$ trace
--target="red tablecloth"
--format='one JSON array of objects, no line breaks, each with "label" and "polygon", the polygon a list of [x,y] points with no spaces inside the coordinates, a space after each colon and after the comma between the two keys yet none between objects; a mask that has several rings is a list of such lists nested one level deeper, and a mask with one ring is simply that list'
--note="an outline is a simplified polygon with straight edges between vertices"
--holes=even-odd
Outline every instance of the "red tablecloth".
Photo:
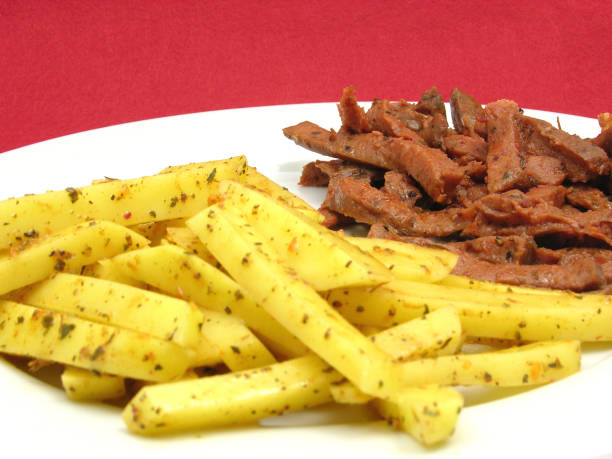
[{"label": "red tablecloth", "polygon": [[499,98],[514,98],[521,106],[595,117],[599,112],[612,111],[612,66],[611,9],[603,2],[588,0],[541,1],[397,1],[359,2],[350,0],[295,2],[272,1],[122,0],[40,0],[32,2],[17,0],[0,2],[0,152],[61,135],[124,122],[176,114],[236,107],[337,100],[344,86],[353,84],[361,101],[375,97],[416,99],[424,89],[436,85],[446,99],[454,86],[462,88],[484,103]]}]

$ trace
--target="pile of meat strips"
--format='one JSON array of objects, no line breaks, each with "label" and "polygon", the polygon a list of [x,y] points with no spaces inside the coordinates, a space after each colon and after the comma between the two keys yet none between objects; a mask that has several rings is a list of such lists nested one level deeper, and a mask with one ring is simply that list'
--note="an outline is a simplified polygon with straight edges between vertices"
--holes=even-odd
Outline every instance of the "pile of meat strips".
[{"label": "pile of meat strips", "polygon": [[327,161],[316,161],[305,166],[299,184],[307,186],[327,186],[327,196],[320,209],[328,227],[339,228],[350,222],[370,224],[369,237],[394,239],[425,245],[442,246],[460,255],[454,274],[510,284],[581,291],[608,290],[608,283],[612,288],[612,203],[608,197],[611,191],[612,119],[609,113],[598,116],[602,131],[596,139],[585,139],[570,134],[544,121],[524,115],[514,101],[498,100],[483,107],[471,96],[457,89],[451,92],[450,104],[453,127],[448,126],[444,100],[435,88],[426,91],[417,104],[375,99],[367,112],[358,105],[353,88],[347,87],[338,106],[343,126],[338,131],[325,129],[308,121],[284,129],[284,134],[305,148],[338,159]]}]

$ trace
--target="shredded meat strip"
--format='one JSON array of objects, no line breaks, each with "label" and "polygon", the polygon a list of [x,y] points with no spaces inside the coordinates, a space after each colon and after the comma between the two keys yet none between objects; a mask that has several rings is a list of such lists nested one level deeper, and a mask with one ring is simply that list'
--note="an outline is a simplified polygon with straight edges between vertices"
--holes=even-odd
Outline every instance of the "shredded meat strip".
[{"label": "shredded meat strip", "polygon": [[443,204],[451,202],[456,187],[463,177],[463,170],[440,150],[424,146],[405,139],[384,136],[380,133],[352,134],[343,129],[336,133],[328,131],[313,123],[307,122],[283,129],[284,134],[298,144],[316,152],[326,155],[391,170],[403,170],[416,180],[433,200]]}]

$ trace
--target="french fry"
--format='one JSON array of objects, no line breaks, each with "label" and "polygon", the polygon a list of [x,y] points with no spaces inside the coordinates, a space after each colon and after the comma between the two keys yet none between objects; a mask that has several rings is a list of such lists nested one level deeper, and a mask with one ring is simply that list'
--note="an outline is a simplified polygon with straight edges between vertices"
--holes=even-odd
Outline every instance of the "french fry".
[{"label": "french fry", "polygon": [[44,279],[54,273],[63,271],[80,272],[82,267],[103,258],[108,258],[121,253],[148,245],[148,241],[138,234],[119,225],[105,221],[91,221],[68,228],[35,243],[14,255],[0,259],[0,295],[31,284]]},{"label": "french fry", "polygon": [[436,281],[439,285],[469,289],[491,291],[503,293],[520,293],[540,295],[577,295],[572,292],[552,289],[536,288],[517,286],[492,282],[469,278],[469,277],[450,274],[449,275]]},{"label": "french fry", "polygon": [[375,399],[375,398],[359,390],[354,384],[347,380],[341,380],[330,386],[330,392],[334,401],[339,404],[354,405],[363,405]]},{"label": "french fry", "polygon": [[428,248],[402,242],[390,240],[359,237],[345,236],[347,240],[376,258],[392,271],[396,279],[411,280],[417,282],[436,282],[446,278],[450,273],[456,264],[458,256],[450,251],[434,248]]},{"label": "french fry", "polygon": [[408,321],[380,332],[370,337],[370,340],[386,353],[398,361],[410,360],[412,359],[455,354],[460,349],[462,342],[462,330],[459,316],[455,309],[450,308],[442,308],[424,315],[420,318]]},{"label": "french fry", "polygon": [[325,293],[324,297],[351,323],[387,327],[418,317],[428,311],[450,306],[456,308],[460,316],[463,330],[468,336],[509,340],[541,341],[546,340],[577,339],[583,341],[612,341],[612,305],[606,305],[596,294],[569,298],[569,305],[559,294],[544,298],[540,295],[504,297],[489,293],[490,304],[479,296],[485,292],[464,289],[442,298],[437,289],[450,292],[451,287],[441,287],[434,284],[423,284],[405,281],[394,281],[375,288],[350,288],[338,289]]},{"label": "french fry", "polygon": [[[227,214],[217,204],[206,209],[187,221],[187,226],[193,230],[236,281],[245,288],[260,305],[294,335],[366,393],[383,397],[390,397],[401,384],[390,358],[344,319],[319,296],[314,289],[265,251],[261,239],[252,232],[248,223],[233,215]],[[229,239],[233,244],[227,245]]]},{"label": "french fry", "polygon": [[[312,284],[316,291],[351,285],[376,285],[391,280],[394,276],[379,261],[355,247],[337,234],[305,217],[294,210],[276,201],[253,189],[235,182],[225,181],[220,184],[219,191],[222,198],[220,205],[228,212],[244,218],[252,227],[251,231],[255,231],[262,235],[262,240],[272,248],[279,260],[291,266],[299,277]],[[312,259],[326,259],[324,270]]]},{"label": "french fry", "polygon": [[66,366],[61,376],[62,385],[69,399],[76,401],[102,401],[120,398],[125,395],[126,391],[124,378],[117,376],[107,374],[95,373],[91,371],[70,366]]},{"label": "french fry", "polygon": [[91,265],[86,266],[82,273],[84,275],[128,285],[139,288],[146,289],[147,287],[145,283],[134,279],[126,275],[114,264],[113,264],[111,259],[102,259]]},{"label": "french fry", "polygon": [[146,333],[158,338],[171,341],[185,347],[194,347],[198,343],[202,319],[199,309],[194,304],[165,295],[110,281],[83,276],[64,273],[60,273],[32,287],[21,299],[23,303],[42,308],[71,314],[84,319]]},{"label": "french fry", "polygon": [[224,159],[176,165],[167,167],[160,171],[157,175],[171,174],[192,171],[198,171],[210,174],[214,171],[213,178],[221,179],[220,177],[225,175],[225,171],[229,169],[235,169],[237,180],[244,181],[248,166],[247,159],[244,155],[242,155]]},{"label": "french fry", "polygon": [[192,368],[203,367],[212,367],[223,362],[218,347],[210,342],[206,337],[201,334],[199,342],[192,348],[186,349],[190,360],[190,365]]},{"label": "french fry", "polygon": [[580,369],[580,342],[576,340],[566,340],[562,341],[544,341],[496,351],[473,354],[461,354],[403,362],[400,366],[405,380],[409,385],[420,386],[429,384],[450,385],[478,385],[504,387],[521,386],[550,383],[575,373]]},{"label": "french fry", "polygon": [[[450,355],[405,361],[400,364],[404,380],[408,386],[416,387],[437,386],[475,386],[511,387],[546,384],[566,377],[580,370],[580,342],[573,340],[534,343],[527,345],[483,353]],[[337,402],[355,404],[364,403],[375,398],[362,393],[348,381],[341,381],[331,388],[332,395]],[[407,387],[403,387],[389,401],[393,404],[398,404]]]},{"label": "french fry", "polygon": [[252,370],[173,383],[145,386],[124,409],[122,417],[130,432],[142,435],[158,435],[181,431],[251,423],[263,418],[328,403],[331,399],[329,385],[342,377],[314,354],[303,357]]},{"label": "french fry", "polygon": [[229,277],[201,259],[175,246],[163,245],[113,258],[113,264],[126,275],[144,282],[170,294],[179,296],[213,311],[236,316],[244,320],[247,326],[256,332],[276,353],[289,357],[304,355],[308,351],[306,347],[254,301],[248,293]]},{"label": "french fry", "polygon": [[[244,172],[239,175],[238,181],[245,183],[263,192],[293,208],[320,224],[323,220],[323,216],[318,211],[305,201],[300,198],[283,187],[274,182],[261,173],[254,167],[247,165],[245,160],[245,165]],[[177,166],[171,166],[161,171],[160,173],[176,172],[189,170],[197,168],[207,167],[207,162],[193,163]]]},{"label": "french fry", "polygon": [[184,223],[184,219],[175,219],[171,220],[164,220],[151,222],[147,222],[129,226],[129,228],[151,241],[151,246],[159,245],[163,239],[167,236],[167,229],[170,227],[179,227]]},{"label": "french fry", "polygon": [[127,180],[113,180],[82,187],[26,196],[0,201],[0,249],[20,244],[25,234],[44,236],[84,221],[95,220],[106,220],[125,225],[129,225],[191,216],[208,205],[209,195],[216,193],[218,181],[229,178],[238,178],[246,166],[246,159],[242,156],[211,163],[207,166],[196,169]]},{"label": "french fry", "polygon": [[146,334],[80,319],[71,315],[59,313],[9,301],[0,301],[0,323],[5,324],[0,329],[0,352],[29,357],[70,365],[85,369],[148,381],[169,381],[180,377],[189,366],[189,359],[185,350],[171,342],[158,339]]},{"label": "french fry", "polygon": [[276,199],[286,204],[290,207],[300,212],[316,222],[321,223],[324,219],[323,215],[305,201],[260,173],[255,167],[247,166],[244,183],[252,186],[259,190],[264,192]]},{"label": "french fry", "polygon": [[221,360],[233,371],[237,371],[259,367],[275,363],[276,359],[267,349],[239,319],[225,314],[212,311],[202,310],[201,313],[203,317],[201,331],[207,343],[211,343],[219,352]]},{"label": "french fry", "polygon": [[214,258],[197,237],[188,227],[168,227],[166,237],[167,241],[188,251],[192,252],[213,266],[219,268],[220,266],[217,260]]},{"label": "french fry", "polygon": [[[370,340],[386,353],[398,361],[403,361],[421,358],[455,354],[462,344],[461,326],[457,312],[452,308],[443,308],[418,318],[390,328],[370,336]],[[374,398],[360,391],[350,381],[343,381],[333,385],[330,389],[335,402],[345,404],[363,404]]]},{"label": "french fry", "polygon": [[[521,304],[535,306],[543,304],[561,307],[589,308],[594,306],[603,307],[612,307],[612,298],[608,295],[586,294],[578,294],[567,292],[541,289],[540,293],[531,293],[534,289],[525,289],[519,293],[513,289],[502,291],[496,291],[485,289],[469,289],[416,282],[409,282],[405,284],[417,295],[427,292],[427,296],[441,299],[468,298],[472,301],[484,304],[507,307],[514,304]],[[546,294],[547,291],[555,292],[550,295]],[[543,301],[543,294],[546,301]]]},{"label": "french fry", "polygon": [[463,399],[460,393],[449,387],[428,386],[422,388],[416,387],[404,388],[393,402],[378,399],[373,402],[379,413],[397,430],[403,430],[424,445],[435,445],[445,440],[453,434],[459,414],[463,406]]}]

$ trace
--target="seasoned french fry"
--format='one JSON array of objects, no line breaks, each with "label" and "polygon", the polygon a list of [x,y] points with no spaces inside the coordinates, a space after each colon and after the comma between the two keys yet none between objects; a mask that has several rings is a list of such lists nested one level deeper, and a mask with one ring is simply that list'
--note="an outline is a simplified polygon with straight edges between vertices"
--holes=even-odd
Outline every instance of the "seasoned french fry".
[{"label": "seasoned french fry", "polygon": [[126,275],[109,259],[102,259],[91,265],[86,266],[84,270],[82,271],[83,275],[120,283],[133,286],[134,287],[146,289],[147,287],[145,283],[134,279]]},{"label": "seasoned french fry", "polygon": [[102,401],[116,399],[124,396],[126,392],[124,378],[117,376],[107,374],[95,373],[91,371],[70,366],[66,366],[61,376],[62,385],[69,399],[76,401]]},{"label": "seasoned french fry", "polygon": [[307,347],[291,334],[254,301],[248,293],[229,277],[203,260],[173,245],[165,245],[138,251],[134,251],[132,255],[114,257],[113,264],[125,274],[174,295],[178,295],[207,309],[239,317],[277,353],[289,357],[304,355],[307,351]]},{"label": "seasoned french fry", "polygon": [[[253,189],[235,182],[225,181],[220,184],[219,191],[222,197],[222,205],[225,211],[244,218],[252,227],[251,231],[255,231],[262,235],[262,240],[272,248],[279,259],[294,269],[299,277],[312,284],[316,291],[351,285],[376,285],[393,279],[392,273],[378,261],[357,248],[332,231],[318,224],[279,202],[272,199]],[[325,259],[325,264],[313,263],[313,259]]]},{"label": "seasoned french fry", "polygon": [[334,401],[339,404],[356,405],[362,405],[374,400],[374,398],[358,389],[354,384],[347,380],[341,380],[330,386],[330,392]]},{"label": "seasoned french fry", "polygon": [[[319,223],[323,222],[323,216],[318,211],[296,195],[271,180],[261,173],[254,167],[247,165],[245,160],[245,167],[244,172],[240,174],[237,180],[254,187],[259,190],[284,203]],[[196,168],[208,167],[206,162],[200,163],[193,163],[177,166],[172,166],[165,169],[160,172],[161,173],[184,171]]]},{"label": "seasoned french fry", "polygon": [[496,351],[473,354],[461,354],[403,362],[400,366],[405,380],[409,385],[420,386],[429,384],[450,385],[478,385],[508,387],[550,383],[575,373],[580,369],[580,342],[576,340],[565,340],[563,341],[546,341]]},{"label": "seasoned french fry", "polygon": [[[556,293],[547,296],[545,289],[538,293],[531,293],[534,289],[525,289],[521,292],[517,292],[512,289],[504,291],[497,291],[477,289],[469,289],[416,282],[409,282],[405,285],[412,289],[415,294],[419,295],[427,291],[427,296],[443,299],[464,298],[483,304],[503,306],[521,304],[535,306],[544,304],[561,307],[565,306],[569,307],[586,308],[595,306],[612,307],[612,299],[609,295],[586,294],[578,294],[560,291],[551,291]],[[545,301],[543,301],[542,295],[545,295]]]},{"label": "seasoned french fry", "polygon": [[[365,392],[382,397],[390,397],[402,383],[395,373],[391,359],[329,306],[311,286],[302,281],[265,251],[259,236],[252,233],[251,228],[244,220],[224,212],[218,205],[214,205],[188,220],[187,224],[198,236],[238,283],[243,286],[262,307],[305,344]],[[231,245],[226,244],[228,240],[232,241]]]},{"label": "seasoned french fry", "polygon": [[[443,308],[418,318],[390,328],[369,337],[378,347],[398,361],[405,361],[420,358],[447,355],[453,355],[461,347],[461,327],[458,314],[453,308]],[[359,390],[350,381],[343,381],[333,385],[330,389],[335,402],[345,404],[362,404],[372,400],[371,396],[365,394]]]},{"label": "seasoned french fry", "polygon": [[325,297],[350,323],[388,327],[418,317],[428,311],[450,306],[455,307],[460,315],[463,330],[468,336],[490,338],[533,341],[569,339],[577,339],[583,341],[612,341],[612,305],[604,303],[606,297],[594,295],[571,296],[567,299],[559,295],[549,296],[544,302],[541,295],[523,295],[507,293],[503,296],[481,291],[461,289],[448,294],[453,288],[405,281],[394,281],[375,288],[344,288],[325,293]]},{"label": "seasoned french fry", "polygon": [[266,348],[240,320],[234,317],[212,311],[201,310],[203,317],[201,331],[206,340],[218,349],[220,357],[230,370],[237,371],[268,365],[276,362],[275,358]]},{"label": "seasoned french fry", "polygon": [[206,337],[201,334],[200,340],[196,346],[192,348],[186,349],[190,360],[190,366],[194,368],[201,367],[211,367],[223,362],[218,347],[210,342]]},{"label": "seasoned french fry", "polygon": [[421,388],[413,387],[403,389],[393,402],[381,400],[374,401],[374,405],[382,416],[398,430],[403,430],[423,444],[432,445],[445,441],[454,432],[458,417],[463,405],[463,398],[456,390],[446,387],[429,386]]},{"label": "seasoned french fry", "polygon": [[[472,354],[460,354],[404,361],[400,366],[406,386],[421,387],[429,385],[452,386],[460,385],[469,386],[477,385],[482,386],[509,387],[546,384],[566,377],[580,370],[580,342],[575,340],[541,342],[495,351]],[[339,382],[331,392],[340,398],[336,401],[357,403],[366,398],[350,387],[351,382]],[[405,387],[391,398],[392,403],[397,403]]]},{"label": "seasoned french fry", "polygon": [[451,274],[435,282],[441,285],[469,289],[493,291],[503,293],[517,293],[549,295],[562,295],[564,294],[575,295],[575,293],[558,290],[517,286],[492,282],[469,278],[469,277]]},{"label": "seasoned french fry", "polygon": [[246,166],[246,159],[242,156],[211,163],[207,166],[182,172],[164,174],[127,180],[114,180],[82,187],[14,198],[0,202],[0,249],[8,247],[23,239],[24,234],[44,236],[75,224],[90,220],[107,220],[124,225],[129,225],[191,216],[207,206],[209,195],[216,193],[218,180],[232,178],[238,178]]},{"label": "seasoned french fry", "polygon": [[421,282],[437,282],[447,277],[456,264],[458,256],[450,251],[434,248],[428,248],[392,240],[345,236],[347,240],[373,256],[391,270],[396,279],[410,280]]},{"label": "seasoned french fry", "polygon": [[219,177],[225,177],[225,171],[228,169],[235,169],[237,173],[235,178],[238,180],[243,181],[248,167],[247,158],[243,155],[223,159],[169,166],[160,171],[157,175],[194,171],[204,171],[204,173],[213,174],[213,178],[222,179]]},{"label": "seasoned french fry", "polygon": [[244,183],[252,186],[261,191],[265,192],[274,198],[284,203],[305,215],[315,221],[321,224],[324,219],[323,215],[305,201],[300,198],[266,177],[266,176],[257,171],[256,167],[248,166],[244,178]]},{"label": "seasoned french fry", "polygon": [[188,251],[192,252],[210,264],[218,268],[221,266],[205,247],[193,232],[188,227],[167,227],[167,241]]},{"label": "seasoned french fry", "polygon": [[129,228],[151,241],[151,245],[155,246],[160,244],[167,234],[167,229],[170,227],[179,227],[184,223],[184,219],[174,219],[172,220],[166,220],[142,223],[130,226]]},{"label": "seasoned french fry", "polygon": [[0,329],[0,352],[30,357],[74,366],[102,373],[106,373],[148,381],[169,381],[179,377],[188,369],[189,359],[185,350],[172,342],[158,339],[146,334],[79,319],[71,315],[59,313],[9,301],[0,301],[0,323],[5,324]]},{"label": "seasoned french fry", "polygon": [[84,319],[146,333],[158,338],[172,341],[185,347],[194,347],[199,341],[200,329],[202,320],[199,309],[194,304],[165,295],[110,281],[83,276],[64,273],[60,273],[34,286],[22,297],[21,301],[33,306],[71,314]]},{"label": "seasoned french fry", "polygon": [[64,271],[79,272],[83,266],[104,258],[108,258],[121,253],[148,245],[148,241],[138,234],[119,225],[104,221],[90,221],[61,231],[28,247],[14,255],[0,259],[0,295],[31,284],[44,279],[54,273]]},{"label": "seasoned french fry", "polygon": [[173,383],[147,386],[142,389],[123,410],[122,417],[129,430],[133,433],[144,435],[157,435],[186,430],[201,429],[241,424],[251,423],[263,418],[327,403],[331,401],[329,385],[342,377],[314,354],[303,357],[252,370]]},{"label": "seasoned french fry", "polygon": [[455,308],[448,308],[442,308],[424,315],[420,318],[411,320],[387,329],[372,336],[370,338],[378,347],[398,361],[429,357],[455,354],[462,345],[462,330],[459,316]]}]

